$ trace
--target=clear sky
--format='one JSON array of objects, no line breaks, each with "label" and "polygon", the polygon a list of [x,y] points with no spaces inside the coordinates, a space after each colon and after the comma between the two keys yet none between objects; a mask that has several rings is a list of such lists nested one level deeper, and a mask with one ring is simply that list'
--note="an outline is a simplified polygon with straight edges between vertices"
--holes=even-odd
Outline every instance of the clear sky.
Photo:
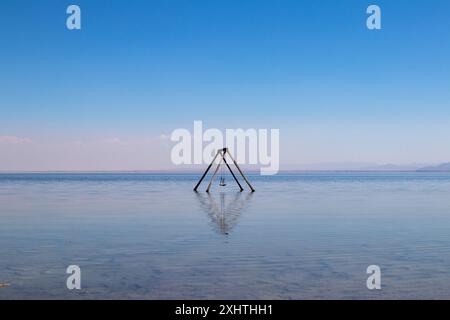
[{"label": "clear sky", "polygon": [[[170,142],[167,138],[175,128],[192,128],[194,120],[203,120],[206,127],[229,128],[280,128],[282,164],[297,165],[331,162],[410,163],[450,162],[450,0],[397,0],[393,1],[327,0],[178,0],[141,1],[59,0],[1,0],[0,6],[0,170],[133,170],[170,168]],[[69,31],[66,27],[66,7],[71,4],[80,5],[82,12],[82,31]],[[382,30],[372,32],[366,28],[366,8],[371,4],[380,5],[382,12]]]}]

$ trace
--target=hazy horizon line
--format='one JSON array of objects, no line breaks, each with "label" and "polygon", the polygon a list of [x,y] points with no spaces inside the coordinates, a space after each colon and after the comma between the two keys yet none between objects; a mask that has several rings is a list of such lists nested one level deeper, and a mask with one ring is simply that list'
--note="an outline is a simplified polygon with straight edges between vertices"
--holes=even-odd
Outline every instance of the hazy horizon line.
[{"label": "hazy horizon line", "polygon": [[[0,171],[0,174],[134,174],[132,173],[143,174],[147,173],[152,174],[194,174],[203,173],[205,169],[201,170],[42,170],[18,171],[14,170],[8,171]],[[301,169],[297,170],[279,170],[277,174],[290,173],[310,173],[343,172],[380,173],[423,172],[449,172],[449,170],[423,170],[419,169],[401,170],[364,170],[352,169],[354,170],[346,169],[334,169],[312,170],[304,170]],[[259,170],[246,170],[245,173],[256,174],[260,174]]]}]

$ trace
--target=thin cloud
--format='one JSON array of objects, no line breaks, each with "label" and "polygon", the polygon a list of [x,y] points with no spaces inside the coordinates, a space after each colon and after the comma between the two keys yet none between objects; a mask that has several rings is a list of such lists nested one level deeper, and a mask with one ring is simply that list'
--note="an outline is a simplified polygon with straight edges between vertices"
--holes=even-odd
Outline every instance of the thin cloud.
[{"label": "thin cloud", "polygon": [[31,143],[31,139],[27,138],[20,137],[14,136],[0,136],[0,143],[3,144],[22,144]]}]

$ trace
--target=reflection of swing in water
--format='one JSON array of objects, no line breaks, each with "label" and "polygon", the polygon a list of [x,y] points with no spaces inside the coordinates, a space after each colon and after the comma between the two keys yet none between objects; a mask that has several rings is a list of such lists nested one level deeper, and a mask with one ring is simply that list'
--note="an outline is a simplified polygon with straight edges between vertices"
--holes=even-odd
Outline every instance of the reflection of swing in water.
[{"label": "reflection of swing in water", "polygon": [[208,186],[205,192],[209,192],[212,184],[219,169],[221,168],[221,176],[219,182],[219,186],[226,186],[226,184],[223,171],[223,167],[222,163],[224,163],[230,172],[235,181],[239,187],[241,192],[244,190],[227,161],[226,158],[227,153],[233,163],[249,187],[252,193],[256,190],[252,186],[249,181],[240,168],[237,163],[231,155],[227,147],[222,149],[218,150],[214,158],[193,190],[196,191],[214,163],[219,155],[221,158],[212,176]]},{"label": "reflection of swing in water", "polygon": [[200,193],[197,193],[197,197],[202,207],[207,213],[215,230],[222,234],[228,235],[231,230],[237,225],[240,215],[250,202],[253,193],[248,193],[244,198],[242,193],[238,192],[228,201],[226,201],[226,197],[230,195],[229,193],[220,192],[220,206],[216,201],[216,197],[208,193],[207,198]]}]

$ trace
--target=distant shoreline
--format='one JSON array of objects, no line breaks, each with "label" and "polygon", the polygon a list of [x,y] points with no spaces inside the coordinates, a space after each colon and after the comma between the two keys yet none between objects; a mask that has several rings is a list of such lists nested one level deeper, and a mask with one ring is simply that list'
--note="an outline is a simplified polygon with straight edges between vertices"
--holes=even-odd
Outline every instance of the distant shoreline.
[{"label": "distant shoreline", "polygon": [[[75,170],[71,171],[0,171],[0,174],[201,174],[205,170],[107,170],[103,171],[99,170],[91,171],[80,171]],[[276,174],[313,173],[450,173],[450,170],[422,170],[417,170],[281,170]],[[247,173],[252,174],[260,174],[259,170],[246,170]]]}]

